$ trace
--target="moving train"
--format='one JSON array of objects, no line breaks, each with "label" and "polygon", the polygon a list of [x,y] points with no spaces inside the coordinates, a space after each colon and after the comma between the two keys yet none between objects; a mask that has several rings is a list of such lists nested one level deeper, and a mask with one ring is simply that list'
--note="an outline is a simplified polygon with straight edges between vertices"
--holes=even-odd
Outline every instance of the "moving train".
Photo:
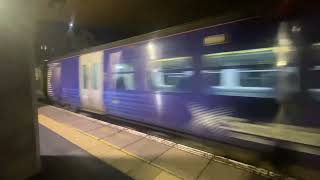
[{"label": "moving train", "polygon": [[[250,144],[265,146],[272,146],[275,141],[283,141],[299,146],[303,144],[307,148],[296,148],[306,153],[319,153],[319,120],[317,116],[320,98],[320,83],[318,75],[320,71],[319,52],[319,36],[314,29],[316,20],[309,19],[301,21],[281,21],[270,18],[252,17],[253,18],[234,19],[226,21],[221,19],[203,21],[170,28],[95,47],[49,61],[47,77],[48,96],[53,102],[70,107],[105,115],[111,115],[128,120],[208,139],[246,146]],[[308,97],[308,110],[304,110],[304,97]],[[316,151],[308,149],[308,147],[316,148]],[[304,58],[307,53],[309,58]]]}]

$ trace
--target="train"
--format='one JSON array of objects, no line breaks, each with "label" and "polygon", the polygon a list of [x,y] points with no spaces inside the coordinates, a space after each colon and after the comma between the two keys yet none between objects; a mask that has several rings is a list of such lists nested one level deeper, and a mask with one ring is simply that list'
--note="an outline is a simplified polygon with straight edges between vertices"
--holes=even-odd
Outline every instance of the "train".
[{"label": "train", "polygon": [[319,53],[320,43],[320,37],[316,30],[318,26],[316,18],[291,19],[283,20],[261,17],[249,17],[234,19],[215,19],[186,24],[90,48],[58,58],[53,59],[48,62],[47,82],[47,93],[51,101],[61,105],[106,116],[114,116],[134,122],[148,125],[211,140],[254,148],[260,147],[273,146],[279,141],[291,144],[289,149],[319,155],[320,139],[319,127],[320,83],[319,79],[320,65]]}]

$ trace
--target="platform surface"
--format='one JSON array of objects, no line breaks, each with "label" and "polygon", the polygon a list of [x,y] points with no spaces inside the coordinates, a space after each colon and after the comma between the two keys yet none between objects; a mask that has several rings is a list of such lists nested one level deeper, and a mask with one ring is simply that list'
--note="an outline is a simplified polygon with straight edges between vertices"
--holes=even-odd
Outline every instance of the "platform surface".
[{"label": "platform surface", "polygon": [[30,178],[29,180],[41,180],[45,179],[52,180],[71,180],[69,179],[85,180],[89,179],[100,180],[111,179],[128,180],[133,179],[110,165],[104,163],[100,160],[94,156],[90,154],[76,145],[68,141],[54,132],[47,128],[39,124],[40,147],[41,161],[42,170],[41,173],[35,176]]},{"label": "platform surface", "polygon": [[[95,157],[99,162],[88,161],[88,167],[92,163],[97,163],[96,167],[107,169],[106,174],[100,176],[115,176],[111,179],[155,179],[159,180],[180,179],[200,180],[211,179],[226,179],[230,180],[255,179],[267,179],[264,174],[265,173],[262,169],[260,175],[255,171],[250,171],[250,165],[240,164],[235,166],[227,162],[230,161],[206,152],[179,144],[137,131],[94,119],[83,115],[74,113],[52,106],[44,106],[39,109],[40,136],[42,147],[42,154],[48,154],[48,157],[59,155],[68,155],[71,159],[75,157],[74,163],[80,162],[87,157]],[[49,138],[48,133],[52,133],[56,134],[57,138]],[[51,145],[59,143],[63,148],[57,145],[56,149]],[[67,166],[72,169],[69,164],[61,163],[61,166]],[[92,171],[98,170],[94,168]]]}]

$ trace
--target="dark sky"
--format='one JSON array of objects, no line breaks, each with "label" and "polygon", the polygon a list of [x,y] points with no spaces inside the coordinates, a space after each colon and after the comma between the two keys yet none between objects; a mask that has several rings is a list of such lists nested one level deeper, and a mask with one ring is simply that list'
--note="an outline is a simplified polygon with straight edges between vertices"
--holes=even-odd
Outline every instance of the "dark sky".
[{"label": "dark sky", "polygon": [[[276,8],[282,3],[289,0],[192,0],[37,0],[38,17],[43,23],[39,23],[37,37],[37,46],[46,45],[49,47],[50,51],[39,50],[39,59],[46,59],[59,56],[85,48],[118,40],[162,29],[173,26],[191,22],[210,17],[218,17],[224,15],[244,14],[248,15],[261,15],[267,13]],[[74,24],[73,30],[75,35],[80,34],[76,32],[88,31],[94,40],[87,43],[82,39],[78,37],[73,41],[68,30],[68,25],[72,20]]]},{"label": "dark sky", "polygon": [[281,0],[208,0],[126,0],[49,0],[50,7],[64,8],[64,11],[68,11],[67,14],[75,19],[75,24],[86,28],[95,30],[98,32],[105,30],[130,35],[142,34],[148,32],[161,29],[175,25],[197,20],[205,17],[222,15],[221,14],[241,12],[250,12],[254,13],[258,12],[267,11]]}]

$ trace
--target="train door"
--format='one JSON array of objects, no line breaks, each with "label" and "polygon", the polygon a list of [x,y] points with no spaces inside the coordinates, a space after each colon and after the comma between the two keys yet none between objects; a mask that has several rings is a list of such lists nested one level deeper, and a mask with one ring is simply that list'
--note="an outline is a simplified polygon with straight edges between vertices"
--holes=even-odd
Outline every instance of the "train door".
[{"label": "train door", "polygon": [[80,96],[82,108],[91,111],[102,112],[104,111],[103,94],[103,51],[97,51],[99,52],[95,52],[83,55],[80,56],[80,69],[79,73],[80,85]]}]

